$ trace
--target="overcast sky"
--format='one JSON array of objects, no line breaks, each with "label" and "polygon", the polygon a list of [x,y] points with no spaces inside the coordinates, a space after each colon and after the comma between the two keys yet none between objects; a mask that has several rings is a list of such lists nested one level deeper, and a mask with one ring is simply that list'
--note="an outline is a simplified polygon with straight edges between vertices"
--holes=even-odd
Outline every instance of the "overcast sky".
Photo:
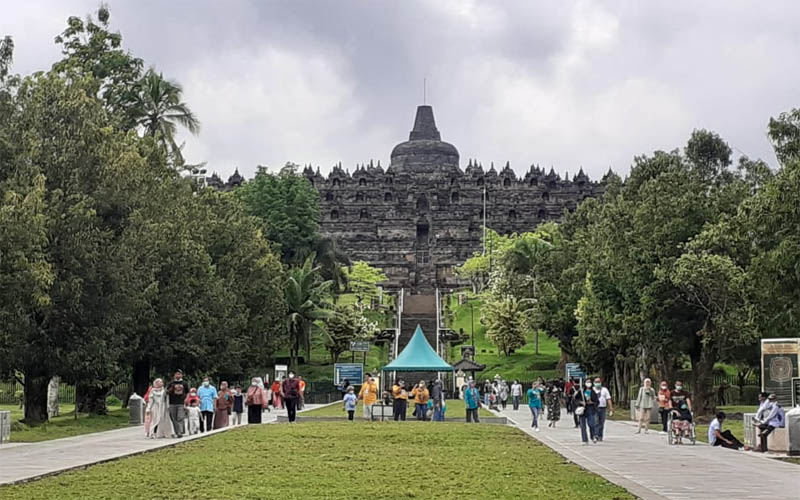
[{"label": "overcast sky", "polygon": [[[626,174],[634,155],[683,146],[693,128],[715,129],[735,151],[776,163],[765,133],[768,118],[800,104],[800,28],[800,1],[676,1],[663,2],[533,1],[478,2],[469,0],[292,2],[172,0],[110,1],[112,27],[122,33],[125,46],[184,87],[185,99],[203,123],[198,137],[184,136],[187,161],[208,161],[208,168],[226,177],[237,167],[248,177],[258,164],[279,167],[288,161],[319,165],[324,173],[339,160],[352,171],[355,164],[379,159],[385,167],[393,145],[407,139],[416,107],[423,102],[423,78],[427,78],[427,102],[433,106],[442,138],[458,147],[463,169],[469,158],[478,158],[486,168],[509,161],[518,174],[534,163],[573,174],[582,166],[595,179],[610,168]],[[15,70],[21,74],[48,68],[60,55],[52,39],[63,30],[67,17],[97,10],[97,0],[9,1],[0,15],[0,35],[11,34],[15,41]]]}]

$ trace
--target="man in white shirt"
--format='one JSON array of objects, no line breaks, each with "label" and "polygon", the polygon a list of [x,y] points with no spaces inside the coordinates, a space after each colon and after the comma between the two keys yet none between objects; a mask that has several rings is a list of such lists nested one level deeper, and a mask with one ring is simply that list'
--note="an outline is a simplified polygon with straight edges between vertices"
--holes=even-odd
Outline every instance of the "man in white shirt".
[{"label": "man in white shirt", "polygon": [[519,404],[522,394],[522,386],[519,381],[515,380],[511,387],[511,391],[513,407],[514,411],[517,411],[519,408]]},{"label": "man in white shirt", "polygon": [[603,441],[604,431],[604,426],[608,409],[608,416],[613,416],[613,402],[609,390],[603,386],[602,379],[598,376],[594,381],[594,391],[598,394],[599,402],[597,410],[595,435],[596,435],[598,441]]},{"label": "man in white shirt", "polygon": [[785,418],[784,413],[778,402],[775,394],[769,394],[767,401],[765,406],[759,408],[754,422],[760,431],[759,433],[760,441],[760,452],[766,453],[768,451],[767,440],[769,434],[776,428],[781,428],[785,426]]},{"label": "man in white shirt", "polygon": [[725,448],[736,449],[747,448],[728,430],[722,431],[722,425],[726,417],[724,412],[721,411],[716,414],[716,418],[710,423],[708,431],[708,444],[712,446],[720,446]]}]

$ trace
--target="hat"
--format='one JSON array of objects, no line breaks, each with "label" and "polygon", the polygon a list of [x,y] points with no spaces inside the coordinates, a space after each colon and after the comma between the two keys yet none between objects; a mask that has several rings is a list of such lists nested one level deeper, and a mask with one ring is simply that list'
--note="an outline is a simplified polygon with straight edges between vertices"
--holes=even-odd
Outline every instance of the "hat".
[{"label": "hat", "polygon": [[769,394],[768,398],[770,401],[774,401],[778,399],[777,398],[776,394],[772,393],[773,394]]}]

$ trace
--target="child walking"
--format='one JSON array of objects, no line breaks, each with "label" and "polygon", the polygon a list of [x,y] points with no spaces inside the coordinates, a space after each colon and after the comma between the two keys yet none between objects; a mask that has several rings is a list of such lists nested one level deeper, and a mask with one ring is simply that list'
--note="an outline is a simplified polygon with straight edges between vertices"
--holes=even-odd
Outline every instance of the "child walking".
[{"label": "child walking", "polygon": [[240,385],[236,385],[234,389],[233,405],[232,410],[233,414],[233,418],[231,420],[232,425],[241,425],[242,421],[242,417],[244,410],[244,396],[242,393],[242,389]]},{"label": "child walking", "polygon": [[348,420],[353,421],[357,402],[357,397],[354,393],[354,386],[348,386],[347,391],[343,398],[343,409],[347,411],[348,415]]}]

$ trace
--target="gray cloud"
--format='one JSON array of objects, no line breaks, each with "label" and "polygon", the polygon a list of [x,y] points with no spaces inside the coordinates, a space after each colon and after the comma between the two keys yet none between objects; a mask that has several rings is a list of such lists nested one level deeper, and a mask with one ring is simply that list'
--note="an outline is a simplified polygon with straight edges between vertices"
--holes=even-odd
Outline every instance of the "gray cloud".
[{"label": "gray cloud", "polygon": [[[535,163],[573,173],[581,166],[595,178],[611,167],[626,173],[634,155],[682,146],[693,127],[717,130],[738,151],[775,162],[764,131],[769,117],[797,105],[800,68],[793,64],[800,38],[795,25],[800,9],[796,2],[693,1],[654,2],[529,1],[484,2],[459,0],[384,2],[311,2],[111,1],[112,25],[123,33],[126,46],[185,87],[185,96],[204,124],[199,136],[186,139],[186,157],[192,161],[208,161],[210,168],[228,176],[236,166],[248,176],[261,164],[277,167],[288,161],[318,165],[325,171],[338,160],[349,167],[372,158],[386,164],[393,145],[407,138],[416,105],[422,102],[422,78],[428,78],[428,102],[433,105],[443,138],[459,147],[463,162],[476,156],[485,165],[509,162],[520,173]],[[0,24],[0,33],[15,36],[17,72],[47,69],[60,54],[53,42],[69,15],[84,15],[98,6],[96,1],[47,1],[6,5]]]}]

